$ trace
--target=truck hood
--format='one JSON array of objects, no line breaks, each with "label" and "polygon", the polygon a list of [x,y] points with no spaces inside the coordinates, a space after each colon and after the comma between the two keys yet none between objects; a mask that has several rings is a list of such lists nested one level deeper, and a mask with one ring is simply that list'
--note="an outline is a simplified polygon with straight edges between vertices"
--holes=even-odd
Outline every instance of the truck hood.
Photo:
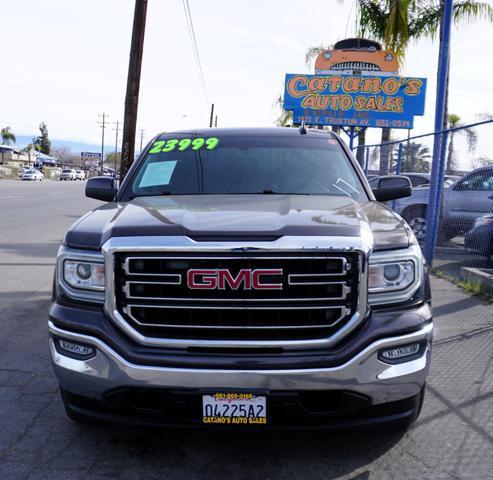
[{"label": "truck hood", "polygon": [[409,245],[409,236],[401,218],[377,202],[358,203],[348,197],[336,196],[282,195],[185,195],[177,196],[142,197],[123,203],[109,203],[88,213],[71,226],[65,237],[65,244],[73,248],[98,249],[111,237],[146,236],[187,236],[199,241],[224,239],[249,240],[274,240],[284,235],[301,236],[334,236],[351,237],[372,236],[374,249],[402,248]]}]

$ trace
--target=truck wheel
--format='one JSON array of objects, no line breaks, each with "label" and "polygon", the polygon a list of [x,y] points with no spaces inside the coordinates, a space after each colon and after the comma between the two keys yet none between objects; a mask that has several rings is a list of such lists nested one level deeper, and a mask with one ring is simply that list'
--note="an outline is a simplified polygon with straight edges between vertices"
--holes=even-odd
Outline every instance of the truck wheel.
[{"label": "truck wheel", "polygon": [[423,242],[425,240],[427,228],[427,210],[425,206],[417,206],[415,207],[410,207],[404,211],[402,216],[407,222],[413,231],[416,237],[419,242]]}]

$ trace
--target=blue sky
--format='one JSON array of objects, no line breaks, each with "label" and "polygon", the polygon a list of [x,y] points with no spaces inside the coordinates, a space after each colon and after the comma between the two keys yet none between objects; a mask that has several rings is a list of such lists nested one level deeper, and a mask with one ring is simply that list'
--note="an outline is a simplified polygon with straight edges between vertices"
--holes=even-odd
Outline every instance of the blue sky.
[{"label": "blue sky", "polygon": [[[1,45],[8,45],[9,55],[3,55],[0,82],[0,125],[10,125],[18,134],[35,135],[38,122],[45,121],[52,137],[95,143],[99,142],[101,132],[96,123],[98,113],[110,113],[110,122],[122,119],[133,9],[133,0],[17,0],[2,10],[0,37]],[[201,57],[209,101],[215,103],[220,126],[271,126],[278,113],[272,104],[282,91],[284,74],[310,72],[304,61],[305,50],[311,45],[328,44],[354,34],[354,0],[339,2],[335,0],[189,0]],[[157,131],[206,125],[209,107],[203,97],[194,63],[181,0],[149,0],[138,127],[146,130],[148,138]],[[474,121],[478,112],[493,111],[493,101],[491,52],[487,50],[493,42],[493,29],[483,21],[453,29],[450,98],[450,111],[457,113],[466,121]],[[437,43],[421,41],[410,46],[402,74],[427,77],[429,85],[425,117],[416,119],[414,134],[429,131],[433,124]],[[113,143],[113,131],[107,131],[109,142]],[[375,131],[368,136],[376,140],[379,132]],[[400,131],[395,135],[402,138],[407,132]]]}]

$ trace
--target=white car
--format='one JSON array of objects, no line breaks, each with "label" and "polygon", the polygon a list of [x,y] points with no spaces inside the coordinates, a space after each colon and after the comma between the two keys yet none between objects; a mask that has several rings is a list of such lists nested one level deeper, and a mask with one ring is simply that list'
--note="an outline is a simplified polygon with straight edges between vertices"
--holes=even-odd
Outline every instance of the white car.
[{"label": "white car", "polygon": [[84,180],[86,179],[84,171],[83,171],[79,169],[77,170],[76,171],[76,179],[79,180]]},{"label": "white car", "polygon": [[20,170],[19,177],[20,178],[22,178],[22,175],[26,172],[30,171],[34,169],[34,167],[30,166],[22,166]]},{"label": "white car", "polygon": [[33,168],[31,169],[25,169],[21,174],[21,180],[27,180],[34,181],[38,180],[41,181],[45,178],[44,177],[43,173]]},{"label": "white car", "polygon": [[73,169],[63,169],[60,175],[60,180],[65,180],[65,181],[69,180],[71,181],[73,180],[77,180],[76,171]]}]

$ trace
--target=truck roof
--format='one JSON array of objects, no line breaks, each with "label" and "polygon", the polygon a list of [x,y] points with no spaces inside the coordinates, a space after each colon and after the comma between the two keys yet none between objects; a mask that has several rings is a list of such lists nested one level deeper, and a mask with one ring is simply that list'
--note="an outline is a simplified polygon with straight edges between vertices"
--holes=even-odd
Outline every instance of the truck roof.
[{"label": "truck roof", "polygon": [[[228,136],[300,136],[301,134],[299,128],[295,127],[290,128],[288,127],[249,127],[245,128],[212,128],[191,129],[163,132],[159,135],[168,135],[173,134],[207,136],[213,135]],[[324,135],[335,139],[335,134],[328,130],[324,130],[308,128],[306,130],[307,134]]]}]

